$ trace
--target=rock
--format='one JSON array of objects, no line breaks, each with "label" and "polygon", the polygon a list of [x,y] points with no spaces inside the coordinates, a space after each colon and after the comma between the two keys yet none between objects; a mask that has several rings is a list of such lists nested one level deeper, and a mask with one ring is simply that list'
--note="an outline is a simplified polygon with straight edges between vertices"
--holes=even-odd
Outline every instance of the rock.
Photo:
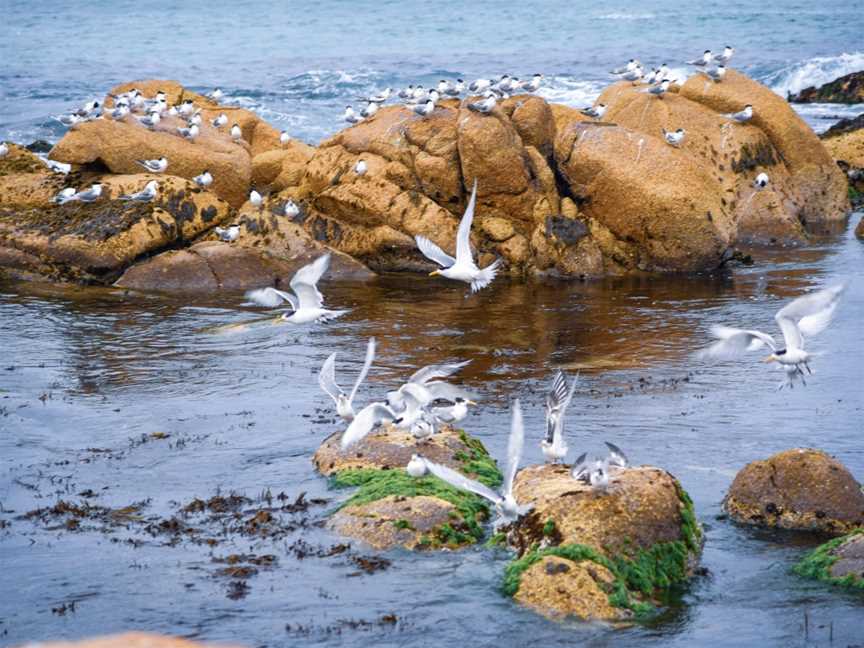
[{"label": "rock", "polygon": [[206,121],[201,126],[201,134],[193,143],[176,134],[176,128],[186,123],[177,117],[165,117],[153,131],[142,126],[130,115],[122,123],[105,118],[81,124],[70,130],[52,149],[50,157],[55,160],[118,174],[134,174],[143,171],[136,159],[168,158],[168,174],[190,179],[209,169],[213,177],[211,191],[234,207],[242,205],[248,197],[251,175],[251,162],[249,153],[245,147],[232,142],[227,132],[215,129]]},{"label": "rock", "polygon": [[864,71],[858,71],[843,76],[817,88],[812,86],[802,90],[796,95],[789,95],[788,101],[796,103],[835,103],[850,104],[864,102]]},{"label": "rock", "polygon": [[691,501],[673,476],[659,468],[643,467],[612,471],[612,483],[607,492],[599,492],[571,477],[567,465],[544,465],[525,468],[515,477],[514,494],[520,503],[533,505],[533,509],[510,529],[507,540],[520,556],[507,567],[503,590],[520,602],[548,616],[576,616],[583,619],[623,620],[652,612],[663,594],[671,585],[689,579],[697,565],[702,546],[702,531],[696,521]]},{"label": "rock", "polygon": [[864,240],[864,215],[859,220],[855,230],[855,236],[860,240]]},{"label": "rock", "polygon": [[300,184],[305,173],[306,164],[313,157],[315,148],[292,139],[284,148],[266,151],[255,156],[252,160],[252,184],[259,188],[265,188],[277,193],[289,187],[294,187]]},{"label": "rock", "polygon": [[336,487],[360,487],[331,518],[328,524],[335,531],[379,549],[387,549],[399,546],[412,550],[462,547],[482,540],[484,531],[481,525],[489,516],[488,502],[477,496],[454,488],[430,475],[413,479],[404,469],[413,453],[419,453],[431,460],[450,466],[493,487],[501,484],[501,474],[481,443],[450,427],[444,427],[427,442],[419,443],[410,434],[387,425],[375,431],[345,453],[339,450],[339,432],[328,438],[316,452],[313,461],[320,473],[330,476]]},{"label": "rock", "polygon": [[864,169],[864,128],[860,128],[856,130],[852,130],[827,137],[823,141],[825,146],[835,160],[845,163],[847,169],[855,169],[859,170]]},{"label": "rock", "polygon": [[762,131],[778,154],[775,165],[768,165],[767,151],[750,150],[752,162],[761,167],[770,166],[769,176],[778,175],[778,169],[784,177],[782,185],[785,202],[784,209],[791,212],[804,225],[843,221],[848,211],[846,183],[827,150],[816,135],[785,101],[768,88],[734,70],[729,70],[721,83],[706,82],[702,75],[694,75],[681,87],[680,96],[702,105],[717,113],[725,114],[739,110],[748,103],[754,106],[754,115],[749,125]]},{"label": "rock", "polygon": [[[129,632],[125,633],[73,641],[68,641],[28,643],[26,648],[165,648],[205,648],[214,644],[205,644],[180,638],[141,632]],[[233,648],[227,644],[219,644],[219,648]]]},{"label": "rock", "polygon": [[851,474],[840,462],[819,450],[798,448],[781,452],[765,460],[754,461],[743,468],[736,476],[724,500],[724,507],[732,519],[740,523],[765,527],[813,531],[835,535],[842,535],[864,524],[864,492]]},{"label": "rock", "polygon": [[14,205],[25,206],[39,206],[50,204],[51,199],[62,189],[79,178],[75,173],[68,177],[61,173],[52,172],[37,156],[24,147],[10,143],[8,155],[0,159],[0,206]]},{"label": "rock", "polygon": [[[193,239],[206,230],[226,220],[230,214],[230,207],[210,192],[203,191],[188,181],[172,176],[154,176],[150,174],[102,177],[103,197],[94,203],[73,202],[60,205],[30,206],[4,203],[0,208],[0,248],[10,248],[40,259],[41,263],[51,268],[56,278],[104,284],[111,283],[130,265],[141,257]],[[149,203],[136,203],[117,200],[120,195],[140,190],[148,181],[157,178],[161,186],[157,198]]]},{"label": "rock", "polygon": [[844,118],[831,125],[827,130],[820,135],[821,139],[826,140],[841,135],[853,132],[858,130],[864,128],[864,112],[852,118]]},{"label": "rock", "polygon": [[824,581],[836,585],[864,590],[864,529],[858,529],[847,535],[834,539],[817,548],[798,563],[794,568],[795,573],[801,576]]}]

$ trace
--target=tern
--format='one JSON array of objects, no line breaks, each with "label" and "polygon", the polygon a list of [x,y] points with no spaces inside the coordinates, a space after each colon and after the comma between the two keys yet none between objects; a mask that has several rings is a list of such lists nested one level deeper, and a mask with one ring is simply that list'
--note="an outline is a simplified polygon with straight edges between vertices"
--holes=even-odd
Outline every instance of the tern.
[{"label": "tern", "polygon": [[233,141],[239,143],[242,139],[242,130],[238,124],[234,123],[230,130],[230,135]]},{"label": "tern", "polygon": [[290,313],[286,312],[281,315],[282,319],[293,324],[303,324],[315,322],[325,322],[344,315],[349,310],[331,310],[323,307],[323,296],[317,288],[317,284],[329,266],[331,255],[327,253],[297,271],[291,280],[289,285],[294,294],[271,288],[267,288],[252,290],[246,294],[247,298],[259,305],[273,308],[287,301],[294,310]]},{"label": "tern", "polygon": [[195,108],[194,103],[191,99],[188,99],[183,101],[181,105],[179,106],[178,111],[182,116],[187,117],[191,115],[195,112]]},{"label": "tern", "polygon": [[283,215],[293,219],[300,214],[300,208],[293,200],[289,199],[285,204],[283,208]]},{"label": "tern", "polygon": [[194,141],[198,136],[200,132],[199,126],[195,124],[191,124],[185,128],[181,127],[177,127],[177,133],[186,139],[190,141]]},{"label": "tern", "polygon": [[193,177],[193,181],[200,187],[205,188],[209,187],[213,181],[213,177],[209,170],[205,170],[199,175]]},{"label": "tern", "polygon": [[416,478],[422,477],[429,473],[428,471],[425,459],[420,454],[412,454],[411,460],[409,462],[406,466],[406,470],[409,475]]},{"label": "tern", "polygon": [[545,436],[541,443],[541,449],[547,462],[554,463],[562,460],[566,457],[568,449],[564,435],[564,416],[572,398],[575,383],[568,389],[566,377],[562,371],[558,371],[554,379],[552,388],[546,398],[546,431]]},{"label": "tern", "polygon": [[130,194],[121,195],[119,199],[124,201],[143,202],[150,202],[156,197],[158,188],[158,183],[156,180],[152,180],[145,185],[144,189],[138,192]]},{"label": "tern", "polygon": [[687,62],[687,64],[692,66],[703,67],[707,66],[711,64],[713,60],[712,54],[710,50],[705,50],[702,57]]},{"label": "tern", "polygon": [[374,116],[377,112],[379,108],[379,104],[370,101],[367,106],[362,109],[360,113],[362,117],[367,118]]},{"label": "tern", "polygon": [[678,148],[683,144],[686,136],[686,132],[683,128],[679,128],[674,131],[666,131],[665,129],[661,129],[665,141],[672,146]]},{"label": "tern", "polygon": [[732,46],[726,45],[722,53],[714,56],[714,60],[725,65],[731,60],[735,52],[735,50]]},{"label": "tern", "polygon": [[56,194],[52,199],[53,203],[61,205],[74,199],[77,190],[73,187],[68,187],[70,188],[65,188]]},{"label": "tern", "polygon": [[164,156],[158,159],[142,160],[136,160],[136,163],[142,166],[148,171],[152,173],[162,173],[167,169],[168,161]]},{"label": "tern", "polygon": [[700,358],[721,359],[733,357],[768,346],[772,353],[762,360],[766,363],[776,362],[786,371],[787,379],[779,385],[778,390],[785,386],[793,387],[795,378],[800,378],[804,383],[804,369],[811,373],[809,362],[815,355],[805,351],[805,338],[814,336],[826,329],[831,321],[845,286],[841,284],[809,293],[793,300],[776,313],[775,319],[781,330],[785,345],[780,347],[772,336],[757,330],[746,330],[723,326],[715,326],[710,329],[711,336],[719,340],[698,354]]},{"label": "tern", "polygon": [[645,91],[646,92],[661,99],[668,90],[670,83],[670,79],[663,79],[660,83],[652,86]]},{"label": "tern", "polygon": [[228,116],[224,113],[220,113],[216,118],[212,119],[210,123],[214,128],[219,129],[226,125],[228,122]]},{"label": "tern", "polygon": [[501,260],[497,259],[485,268],[479,269],[474,261],[470,241],[470,232],[473,220],[476,202],[477,188],[477,183],[475,179],[470,199],[457,231],[456,244],[456,258],[452,257],[430,240],[420,235],[415,237],[419,249],[424,256],[440,265],[442,269],[431,272],[430,276],[439,275],[449,279],[465,282],[471,284],[471,292],[474,293],[489,285],[494,279],[501,265]]},{"label": "tern", "polygon": [[102,183],[95,183],[88,189],[82,192],[77,193],[70,199],[86,203],[94,202],[100,198],[102,194]]},{"label": "tern", "polygon": [[9,152],[9,148],[7,144],[4,142],[0,142],[0,158],[3,158],[7,156]]},{"label": "tern", "polygon": [[737,112],[732,113],[724,115],[725,117],[738,123],[745,123],[751,120],[753,116],[753,108],[751,104],[747,104],[743,109]]},{"label": "tern", "polygon": [[357,116],[351,105],[347,106],[343,115],[343,120],[351,124],[355,124],[362,121],[362,117]]},{"label": "tern", "polygon": [[414,86],[410,85],[406,88],[404,88],[398,92],[398,97],[402,99],[407,99],[413,96]]},{"label": "tern", "polygon": [[[431,395],[433,400],[439,398],[455,401],[456,398],[468,398],[459,392],[459,388],[455,388],[440,380],[449,377],[458,372],[470,363],[470,361],[461,361],[463,362],[428,365],[414,372],[405,384],[413,384],[425,387]],[[388,404],[395,409],[405,409],[405,403],[402,395],[403,391],[401,387],[400,390],[388,392],[387,397]]]},{"label": "tern", "polygon": [[290,135],[287,131],[283,130],[280,134],[280,143],[283,147],[289,143],[290,143],[292,139]]},{"label": "tern", "polygon": [[143,125],[152,130],[158,125],[161,120],[160,113],[153,111],[142,117],[136,117],[137,120]]},{"label": "tern", "polygon": [[356,175],[361,176],[365,175],[367,171],[367,164],[363,159],[358,160],[353,169]]},{"label": "tern", "polygon": [[412,107],[413,112],[423,117],[428,116],[432,114],[435,108],[435,104],[431,99],[425,102],[427,103],[414,105]]},{"label": "tern", "polygon": [[345,394],[336,381],[335,366],[336,352],[332,353],[325,361],[319,373],[319,384],[323,391],[331,397],[336,405],[337,413],[342,419],[351,422],[355,417],[355,412],[353,406],[353,401],[360,386],[365,379],[374,360],[376,348],[376,342],[373,336],[368,343],[364,363],[349,395]]},{"label": "tern", "polygon": [[469,102],[466,106],[472,111],[487,114],[491,113],[495,107],[497,103],[495,95],[491,94],[478,102]]},{"label": "tern", "polygon": [[384,403],[376,402],[365,407],[357,413],[341,437],[340,446],[343,452],[361,440],[382,423],[391,423],[400,420],[400,416]]},{"label": "tern", "polygon": [[614,69],[610,71],[611,74],[616,75],[621,75],[631,71],[641,66],[638,60],[634,59],[630,59],[626,65]]},{"label": "tern", "polygon": [[221,89],[217,87],[211,92],[206,94],[205,96],[212,101],[217,102],[223,98],[224,94]]},{"label": "tern", "polygon": [[595,119],[601,119],[604,115],[606,113],[607,107],[605,104],[600,103],[592,107],[586,108],[579,111],[584,115],[591,117]]},{"label": "tern", "polygon": [[215,227],[214,231],[221,240],[225,242],[233,242],[239,237],[240,231],[240,226],[237,224],[230,224],[227,228]]},{"label": "tern", "polygon": [[469,84],[468,89],[471,93],[481,94],[485,91],[491,88],[492,84],[491,80],[487,79],[477,79]]},{"label": "tern", "polygon": [[699,72],[707,76],[714,81],[719,83],[721,81],[725,78],[726,70],[725,66],[719,64],[716,68],[700,69]]},{"label": "tern", "polygon": [[766,172],[762,172],[757,175],[752,184],[753,187],[758,191],[763,189],[768,186],[770,181],[769,177]]},{"label": "tern", "polygon": [[431,412],[435,420],[444,423],[452,424],[463,420],[467,415],[469,405],[476,405],[476,402],[460,397],[456,397],[454,405],[444,406],[432,408]]},{"label": "tern", "polygon": [[263,197],[258,191],[253,188],[250,192],[249,196],[249,200],[252,205],[260,209],[263,203]]}]

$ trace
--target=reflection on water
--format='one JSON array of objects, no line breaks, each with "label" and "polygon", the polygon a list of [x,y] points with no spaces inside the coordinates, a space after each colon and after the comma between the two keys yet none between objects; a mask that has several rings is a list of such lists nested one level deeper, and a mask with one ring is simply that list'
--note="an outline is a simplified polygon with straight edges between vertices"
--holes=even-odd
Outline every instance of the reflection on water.
[{"label": "reflection on water", "polygon": [[[514,644],[537,639],[557,646],[574,643],[641,645],[653,639],[666,645],[786,644],[802,639],[803,614],[833,625],[838,646],[859,639],[860,599],[795,579],[787,568],[814,539],[752,533],[715,518],[733,473],[750,460],[796,444],[823,447],[864,477],[864,452],[861,448],[860,325],[864,302],[859,276],[864,248],[847,232],[808,247],[754,252],[755,265],[698,276],[659,276],[545,284],[498,281],[478,295],[467,296],[461,286],[417,276],[384,276],[368,284],[323,285],[328,304],[352,311],[334,323],[308,328],[272,325],[271,314],[241,306],[243,295],[223,294],[206,298],[170,298],[122,291],[19,285],[0,286],[0,519],[12,524],[0,532],[0,591],[17,593],[0,601],[0,632],[6,642],[139,628],[259,645],[398,645],[463,641],[468,632],[484,646],[506,633]],[[352,378],[362,362],[366,337],[379,339],[379,356],[359,399],[379,397],[418,366],[448,359],[472,359],[461,378],[485,398],[465,423],[499,457],[504,452],[509,400],[518,395],[525,401],[529,441],[524,462],[539,462],[543,391],[555,367],[564,367],[581,376],[568,423],[574,451],[599,452],[604,439],[615,440],[636,462],[660,465],[676,474],[693,496],[708,537],[704,563],[710,570],[649,625],[617,633],[588,624],[552,624],[514,606],[497,593],[507,554],[471,550],[449,555],[392,555],[393,567],[372,575],[351,576],[355,569],[339,558],[297,560],[284,543],[230,539],[214,550],[193,544],[165,547],[155,540],[133,548],[122,536],[47,530],[13,515],[91,490],[102,504],[120,506],[149,497],[153,514],[165,515],[177,503],[231,489],[252,496],[266,490],[334,497],[308,461],[318,442],[338,427],[315,378],[326,355],[339,350],[338,369]],[[774,311],[807,289],[843,278],[852,280],[833,327],[812,345],[818,356],[808,388],[776,392],[780,374],[751,359],[712,367],[692,359],[713,323],[730,323],[775,330]],[[252,551],[279,555],[279,568],[256,575],[245,598],[232,601],[208,570],[211,556]],[[297,533],[313,546],[337,541],[314,525]],[[78,600],[74,615],[51,614],[53,606]],[[400,621],[386,628],[371,622],[392,612]],[[155,431],[170,435],[165,443],[139,441]],[[213,328],[258,323],[219,335]],[[300,636],[285,624],[308,628]]]}]

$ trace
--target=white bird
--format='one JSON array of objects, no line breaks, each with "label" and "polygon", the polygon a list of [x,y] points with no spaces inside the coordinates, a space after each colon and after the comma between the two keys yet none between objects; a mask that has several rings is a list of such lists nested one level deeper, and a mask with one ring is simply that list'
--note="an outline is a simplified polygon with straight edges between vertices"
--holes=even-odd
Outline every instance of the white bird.
[{"label": "white bird", "polygon": [[463,79],[459,78],[454,85],[451,81],[443,94],[449,97],[457,97],[461,95],[465,90],[465,83]]},{"label": "white bird", "polygon": [[300,211],[299,207],[293,200],[289,199],[285,204],[283,208],[283,214],[288,217],[293,218],[299,215]]},{"label": "white bird", "polygon": [[280,145],[284,146],[288,144],[291,140],[292,139],[290,135],[287,131],[283,130],[280,134]]},{"label": "white bird", "polygon": [[71,173],[71,164],[59,162],[45,157],[38,158],[45,164],[47,168],[56,173],[60,173],[65,175]]},{"label": "white bird", "polygon": [[75,116],[82,117],[88,117],[97,112],[100,106],[100,102],[97,100],[93,100],[86,103],[79,109],[73,113]]},{"label": "white bird", "polygon": [[649,84],[654,84],[658,79],[662,79],[662,77],[659,77],[659,70],[655,68],[645,77],[644,81]]},{"label": "white bird", "polygon": [[220,113],[217,117],[211,120],[211,125],[215,128],[219,129],[227,124],[228,118],[225,113]]},{"label": "white bird", "polygon": [[707,66],[711,64],[713,60],[712,54],[710,50],[705,50],[702,57],[687,62],[687,64],[692,66],[703,67]]},{"label": "white bird", "polygon": [[724,115],[725,117],[738,123],[745,123],[751,120],[753,116],[753,109],[752,105],[748,104],[740,111]]},{"label": "white bird", "polygon": [[88,117],[84,117],[73,114],[71,115],[63,115],[54,118],[58,121],[63,125],[69,127],[73,127],[78,124],[89,121]]},{"label": "white bird", "polygon": [[495,524],[496,528],[503,523],[511,522],[531,510],[532,505],[520,505],[516,500],[513,493],[513,486],[521,455],[524,441],[524,426],[520,404],[517,398],[513,406],[504,480],[499,493],[478,481],[469,478],[446,466],[424,459],[428,471],[440,479],[457,488],[477,494],[491,502],[495,507],[499,517]]},{"label": "white bird", "polygon": [[399,419],[399,415],[385,404],[380,402],[375,402],[365,407],[358,412],[341,437],[340,446],[343,452],[366,436],[374,429],[382,423],[391,423]]},{"label": "white bird", "polygon": [[701,69],[697,71],[707,76],[714,81],[719,83],[721,81],[725,78],[726,70],[725,66],[719,65],[715,68]]},{"label": "white bird", "polygon": [[487,79],[477,79],[469,84],[468,89],[471,93],[481,94],[487,89],[491,88],[492,84],[491,80]]},{"label": "white bird", "polygon": [[249,196],[249,200],[252,205],[260,209],[262,205],[263,201],[262,195],[258,191],[253,188],[250,192]]},{"label": "white bird", "polygon": [[600,103],[595,106],[583,109],[580,112],[584,115],[597,119],[601,119],[604,115],[606,113],[607,107],[605,104]]},{"label": "white bird", "polygon": [[365,175],[367,171],[367,164],[363,159],[358,160],[353,169],[356,175],[361,176]]},{"label": "white bird", "polygon": [[771,335],[755,330],[746,330],[723,326],[715,326],[710,329],[711,336],[719,340],[698,354],[703,359],[726,359],[768,346],[773,352],[762,360],[767,363],[776,362],[787,372],[787,380],[778,387],[793,386],[796,377],[804,378],[804,368],[811,374],[809,362],[814,355],[805,351],[805,337],[812,337],[825,330],[831,321],[845,286],[841,285],[815,291],[797,298],[779,310],[775,315],[775,319],[781,330],[784,340],[784,348],[780,347]]},{"label": "white bird", "polygon": [[641,67],[637,67],[633,69],[626,72],[619,77],[626,81],[628,81],[635,85],[643,78],[643,71]]},{"label": "white bird", "polygon": [[168,163],[167,159],[164,156],[158,159],[142,160],[136,160],[136,163],[142,166],[148,171],[152,173],[162,173],[167,169]]},{"label": "white bird", "polygon": [[217,87],[212,91],[205,96],[213,101],[217,102],[223,98],[224,94],[221,89]]},{"label": "white bird", "polygon": [[374,116],[377,112],[379,108],[378,104],[371,101],[367,103],[367,106],[362,109],[360,113],[362,117],[367,118]]},{"label": "white bird", "polygon": [[546,398],[546,431],[545,436],[541,443],[541,449],[547,462],[563,461],[567,454],[568,448],[564,435],[564,416],[572,398],[575,383],[568,389],[565,374],[559,370],[554,379],[552,388]]},{"label": "white bird", "polygon": [[205,170],[199,175],[192,178],[195,184],[203,188],[207,188],[211,185],[213,181],[213,177],[209,170]]},{"label": "white bird", "polygon": [[[440,398],[454,401],[460,397],[467,398],[460,393],[448,390],[447,387],[453,387],[441,382],[441,379],[449,377],[458,372],[470,363],[469,360],[456,363],[437,364],[425,366],[413,373],[405,384],[413,384],[426,387],[433,398]],[[388,392],[387,397],[388,404],[393,408],[401,410],[405,408],[401,387],[400,390]]]},{"label": "white bird", "polygon": [[365,99],[367,102],[372,103],[381,104],[387,101],[387,99],[392,95],[392,90],[389,86],[381,92],[376,95],[373,95]]},{"label": "white bird", "polygon": [[604,443],[610,451],[607,461],[607,465],[610,466],[623,469],[629,467],[629,460],[622,450],[614,444],[610,442],[604,441]]},{"label": "white bird", "polygon": [[240,226],[236,224],[232,224],[226,228],[219,227],[215,227],[214,231],[221,240],[225,242],[233,242],[239,237],[240,231]]},{"label": "white bird", "polygon": [[0,142],[0,158],[3,158],[7,156],[9,152],[9,148],[7,144],[4,142]]},{"label": "white bird", "polygon": [[187,117],[191,115],[195,112],[195,108],[194,103],[191,99],[187,99],[179,106],[178,111],[182,116]]},{"label": "white bird", "polygon": [[529,92],[536,92],[541,87],[544,77],[541,73],[537,73],[532,76],[531,80],[521,83],[521,90]]},{"label": "white bird", "polygon": [[130,194],[121,195],[119,199],[124,201],[145,202],[150,202],[156,197],[158,188],[158,183],[156,180],[152,180],[145,185],[144,189],[138,192]]},{"label": "white bird", "polygon": [[604,460],[596,459],[591,462],[586,462],[586,458],[587,454],[583,454],[577,460],[571,472],[571,476],[575,479],[590,485],[593,488],[602,492],[607,490],[610,483],[609,466],[608,460]]},{"label": "white bird", "polygon": [[116,121],[122,121],[130,112],[128,105],[124,104],[119,104],[113,108],[110,113],[111,118]]},{"label": "white bird", "polygon": [[191,127],[191,125],[200,126],[203,121],[200,112],[197,112],[190,117],[189,116],[188,122]]},{"label": "white bird", "polygon": [[660,83],[652,86],[645,91],[646,92],[661,99],[663,95],[667,92],[671,81],[667,79],[663,79]]},{"label": "white bird", "polygon": [[291,280],[289,284],[294,294],[270,288],[259,289],[251,291],[246,294],[247,298],[258,305],[274,308],[284,301],[289,303],[293,309],[293,313],[286,312],[282,314],[282,319],[293,324],[304,324],[314,322],[324,322],[338,317],[348,312],[347,310],[330,310],[323,307],[323,296],[317,288],[317,283],[328,269],[331,255],[327,253],[297,271]]},{"label": "white bird", "polygon": [[200,131],[199,126],[195,124],[191,124],[185,128],[181,127],[177,127],[177,133],[189,141],[193,141],[199,135]]},{"label": "white bird", "polygon": [[440,95],[446,95],[452,86],[452,83],[449,81],[444,79],[440,79],[437,85],[437,90]]},{"label": "white bird", "polygon": [[487,114],[491,113],[497,104],[497,100],[495,95],[491,94],[478,102],[469,102],[466,106],[472,111]]},{"label": "white bird", "polygon": [[413,453],[411,459],[406,466],[406,470],[409,475],[415,478],[424,477],[428,472],[425,459],[420,455]]},{"label": "white bird", "polygon": [[362,121],[362,117],[357,116],[351,105],[347,106],[343,115],[343,120],[351,124],[355,124]]},{"label": "white bird", "polygon": [[429,115],[433,112],[435,108],[435,104],[432,100],[428,100],[426,103],[414,105],[412,108],[413,112],[414,112],[422,117],[425,117]]},{"label": "white bird", "polygon": [[630,59],[626,65],[614,69],[610,71],[611,74],[616,75],[621,75],[631,71],[635,69],[641,65],[638,60],[634,59]]},{"label": "white bird", "polygon": [[52,202],[61,205],[74,199],[77,190],[73,187],[68,187],[70,188],[65,188],[59,192],[52,198]]},{"label": "white bird", "polygon": [[432,271],[429,276],[440,275],[449,279],[470,283],[472,293],[476,292],[489,285],[494,279],[501,265],[501,260],[497,259],[485,268],[479,269],[474,261],[470,241],[470,233],[473,220],[476,201],[477,183],[475,179],[470,199],[457,231],[456,244],[456,258],[452,257],[427,238],[417,235],[415,239],[422,254],[442,267],[444,269]]},{"label": "white bird", "polygon": [[666,78],[670,78],[670,70],[667,64],[663,63],[658,69],[658,73],[656,78],[662,79]]},{"label": "white bird", "polygon": [[457,396],[454,404],[449,406],[443,406],[432,408],[431,413],[436,421],[443,423],[453,424],[462,421],[467,415],[469,405],[477,405],[474,401],[466,399]]},{"label": "white bird", "polygon": [[752,184],[753,187],[758,191],[759,191],[767,187],[770,181],[769,177],[766,172],[762,172],[757,175]]},{"label": "white bird", "polygon": [[427,411],[423,410],[410,426],[410,432],[415,439],[419,442],[425,442],[435,434],[437,430],[436,426],[436,422],[432,415]]},{"label": "white bird", "polygon": [[665,129],[661,129],[665,141],[672,146],[678,148],[683,144],[686,136],[686,132],[683,128],[679,128],[674,131],[666,131]]},{"label": "white bird", "polygon": [[230,130],[230,136],[234,142],[240,142],[242,139],[242,130],[238,124],[234,123]]},{"label": "white bird", "polygon": [[736,50],[731,46],[726,45],[722,53],[714,56],[714,60],[725,65],[731,60]]},{"label": "white bird", "polygon": [[406,88],[404,88],[398,92],[398,97],[402,99],[407,99],[413,96],[414,86],[410,85]]},{"label": "white bird", "polygon": [[495,89],[502,93],[509,93],[513,89],[514,85],[514,81],[508,74],[504,74],[494,86]]},{"label": "white bird", "polygon": [[136,119],[143,125],[152,130],[158,125],[161,120],[160,114],[154,110],[153,112],[149,112],[146,116],[140,117],[136,116]]},{"label": "white bird", "polygon": [[88,203],[94,202],[100,198],[102,193],[102,183],[95,183],[88,189],[82,192],[76,193],[72,198],[72,200]]},{"label": "white bird", "polygon": [[336,381],[335,366],[336,352],[332,353],[325,361],[319,373],[319,384],[323,391],[331,397],[336,405],[337,413],[341,418],[349,422],[353,420],[355,416],[353,405],[354,398],[360,386],[365,379],[374,360],[376,348],[376,342],[373,336],[368,343],[364,363],[351,391],[347,397]]}]

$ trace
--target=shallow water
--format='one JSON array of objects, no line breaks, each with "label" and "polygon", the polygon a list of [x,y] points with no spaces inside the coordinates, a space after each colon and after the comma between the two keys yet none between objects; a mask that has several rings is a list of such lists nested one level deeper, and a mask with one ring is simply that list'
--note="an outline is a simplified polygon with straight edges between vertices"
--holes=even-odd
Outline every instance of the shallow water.
[{"label": "shallow water", "polygon": [[[860,320],[864,311],[860,274],[864,249],[849,230],[806,247],[754,252],[755,264],[714,274],[539,285],[502,281],[467,299],[461,287],[420,277],[384,276],[367,285],[326,285],[327,303],[353,311],[330,325],[299,329],[261,326],[239,334],[212,335],[212,327],[255,320],[260,314],[240,307],[241,295],[226,294],[198,301],[104,290],[18,285],[0,285],[0,519],[10,525],[0,530],[0,644],[139,628],[252,645],[384,646],[437,644],[516,645],[539,640],[548,645],[803,645],[806,613],[811,644],[827,645],[831,624],[835,646],[861,644],[862,598],[797,578],[788,569],[818,538],[750,531],[719,518],[721,500],[736,471],[750,461],[793,446],[817,446],[833,454],[863,478]],[[338,428],[314,378],[322,361],[335,348],[340,372],[357,371],[368,335],[378,336],[380,354],[361,399],[379,397],[419,365],[448,358],[472,359],[463,381],[482,394],[482,404],[464,423],[499,458],[506,444],[509,399],[522,397],[529,439],[523,463],[541,462],[542,392],[557,366],[582,375],[568,418],[572,452],[601,452],[603,439],[620,444],[635,462],[662,466],[677,476],[693,498],[707,537],[703,564],[710,571],[673,599],[669,612],[649,624],[618,631],[596,625],[551,623],[517,607],[498,592],[508,552],[478,549],[432,554],[385,553],[392,565],[369,575],[357,566],[374,553],[359,546],[325,557],[340,540],[314,524],[344,497],[314,472],[309,457],[323,438]],[[274,540],[224,532],[217,523],[206,528],[218,542],[214,547],[142,532],[142,523],[122,517],[115,526],[70,530],[19,517],[27,511],[63,500],[119,507],[150,499],[141,516],[166,520],[188,502],[234,491],[254,499],[265,490],[331,500],[292,518],[299,526]],[[853,278],[833,326],[811,345],[821,354],[806,388],[776,391],[781,376],[756,360],[710,366],[691,358],[713,323],[744,323],[773,330],[773,312],[805,289]],[[240,553],[273,554],[279,562],[251,577],[240,596],[212,559]]]}]

